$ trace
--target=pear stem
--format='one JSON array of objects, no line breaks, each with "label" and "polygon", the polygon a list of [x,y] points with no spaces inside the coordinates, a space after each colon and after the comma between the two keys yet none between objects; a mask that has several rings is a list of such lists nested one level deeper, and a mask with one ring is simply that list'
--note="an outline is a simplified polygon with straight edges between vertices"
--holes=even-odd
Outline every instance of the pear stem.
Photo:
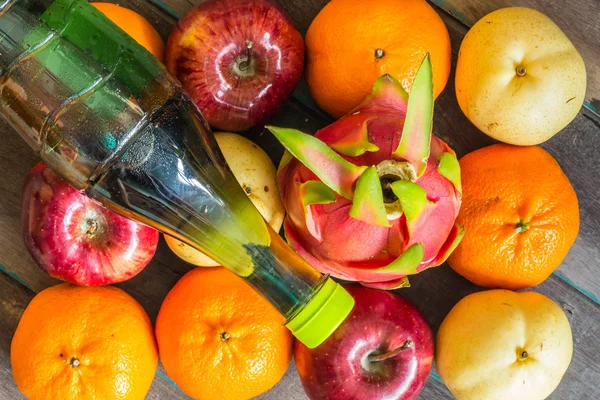
[{"label": "pear stem", "polygon": [[368,361],[371,362],[380,362],[388,359],[393,357],[397,355],[404,350],[405,350],[414,346],[414,342],[413,341],[409,339],[410,340],[406,340],[402,346],[396,349],[382,354],[376,355],[372,354],[368,356]]}]

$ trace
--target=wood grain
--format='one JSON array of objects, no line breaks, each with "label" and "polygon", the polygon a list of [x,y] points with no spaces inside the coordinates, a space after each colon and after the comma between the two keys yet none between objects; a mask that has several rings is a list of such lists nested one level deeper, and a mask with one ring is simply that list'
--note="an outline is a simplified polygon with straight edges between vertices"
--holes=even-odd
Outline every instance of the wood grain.
[{"label": "wood grain", "polygon": [[[288,15],[296,27],[304,36],[311,22],[329,0],[274,0]],[[169,14],[177,18],[181,17],[196,5],[203,3],[208,0],[147,0],[163,10],[168,10]],[[130,1],[138,1],[136,0],[127,0]]]},{"label": "wood grain", "polygon": [[596,0],[574,0],[568,1],[540,0],[429,0],[448,12],[469,27],[481,18],[491,12],[500,8],[517,6],[533,8],[542,12],[552,19],[565,33],[573,43],[582,56],[586,65],[588,82],[586,100],[586,106],[596,113],[600,113],[600,25],[599,21],[600,15],[600,2]]},{"label": "wood grain", "polygon": [[13,335],[23,311],[33,295],[33,293],[3,273],[0,273],[0,321],[3,321],[0,325],[0,398],[4,400],[13,399],[21,399],[23,397],[16,387],[11,373],[10,352],[10,345]]},{"label": "wood grain", "polygon": [[[600,297],[600,275],[596,272],[600,259],[600,194],[598,190],[600,163],[594,154],[600,146],[600,120],[591,112],[584,110],[566,130],[544,145],[557,159],[571,180],[579,196],[582,220],[580,236],[560,268],[561,275],[592,296]],[[27,171],[37,162],[37,158],[6,125],[0,124],[3,140],[0,146],[0,186],[3,192],[0,202],[0,262],[7,272],[37,292],[57,282],[43,273],[31,260],[22,243],[20,235],[20,192]],[[555,274],[535,290],[554,299],[566,310],[571,322],[575,339],[574,359],[562,383],[551,399],[599,398],[600,367],[594,358],[600,349],[600,306],[570,286]],[[398,292],[414,302],[420,308],[435,331],[451,307],[465,295],[481,289],[469,283],[445,265],[412,278],[412,287]],[[146,309],[153,321],[166,293],[190,266],[173,255],[162,240],[155,258],[141,274],[120,286],[134,296]],[[5,321],[0,327],[0,399],[21,399],[11,378],[9,354],[10,341],[20,314],[34,294],[0,273],[0,320]],[[452,80],[436,103],[435,132],[450,143],[461,155],[494,142],[478,131],[464,116],[456,104]],[[306,84],[302,83],[273,123],[313,132],[331,120],[315,107],[307,93]],[[281,5],[289,14],[300,31],[305,32],[313,17],[327,1],[323,0],[280,0]],[[137,11],[153,23],[163,38],[168,36],[175,19],[143,0],[125,0],[118,3]],[[280,383],[259,399],[306,399],[293,363]],[[181,399],[188,398],[169,382],[160,368],[148,399]],[[278,162],[283,150],[263,129],[255,129],[247,135],[268,152],[274,162]],[[465,26],[450,16],[443,15],[452,39],[454,63],[460,41],[466,32]],[[451,397],[445,387],[432,374],[421,399],[443,399]],[[171,9],[171,14],[183,14],[193,3],[185,0],[167,0],[160,7]],[[493,4],[503,4],[504,0],[495,0]],[[462,3],[480,3],[470,0]],[[538,9],[548,6],[545,2]],[[595,22],[592,17],[585,20]],[[581,4],[579,0],[570,3]]]}]

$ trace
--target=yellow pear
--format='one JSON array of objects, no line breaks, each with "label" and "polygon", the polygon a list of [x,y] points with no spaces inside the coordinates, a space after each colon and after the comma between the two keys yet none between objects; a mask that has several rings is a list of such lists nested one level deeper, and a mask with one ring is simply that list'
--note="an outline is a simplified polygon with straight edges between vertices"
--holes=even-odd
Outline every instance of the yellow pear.
[{"label": "yellow pear", "polygon": [[571,361],[573,349],[572,333],[568,319],[562,309],[549,298],[534,292],[515,292],[497,289],[475,293],[467,296],[457,303],[444,320],[438,332],[436,348],[436,363],[438,372],[443,381],[457,400],[541,400],[547,398],[558,386]]},{"label": "yellow pear", "polygon": [[510,7],[495,11],[482,18],[469,30],[460,47],[456,71],[455,88],[460,107],[469,120],[482,131],[493,138],[506,143],[521,145],[535,145],[548,140],[572,121],[578,113],[583,103],[586,89],[586,73],[583,60],[573,44],[555,23],[542,13],[532,9],[520,7]]}]

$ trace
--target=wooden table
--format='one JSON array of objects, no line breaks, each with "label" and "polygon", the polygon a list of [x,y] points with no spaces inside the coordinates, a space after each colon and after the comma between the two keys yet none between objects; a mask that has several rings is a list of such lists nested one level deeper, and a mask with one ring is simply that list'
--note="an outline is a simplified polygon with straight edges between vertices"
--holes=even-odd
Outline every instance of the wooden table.
[{"label": "wooden table", "polygon": [[[577,240],[563,263],[551,277],[534,289],[555,300],[568,314],[574,334],[574,355],[573,360],[560,386],[552,395],[551,399],[600,399],[600,364],[597,360],[600,346],[600,115],[600,0],[572,0],[568,2],[557,0],[433,0],[436,10],[446,23],[451,36],[454,67],[459,46],[469,26],[488,12],[505,6],[520,5],[536,8],[551,17],[567,34],[581,53],[586,62],[588,77],[588,88],[585,106],[573,122],[558,135],[543,145],[558,161],[570,179],[579,197],[581,216],[581,229]],[[34,263],[25,249],[20,236],[20,210],[21,188],[27,172],[38,160],[22,140],[4,124],[0,123],[2,141],[0,148],[0,302],[0,400],[24,399],[13,383],[10,365],[10,342],[22,312],[35,293],[59,282],[44,274]],[[398,291],[417,304],[435,331],[453,305],[469,293],[482,289],[471,284],[445,265],[423,273],[411,279],[412,287]],[[165,294],[190,267],[173,255],[162,240],[155,258],[141,274],[120,286],[134,296],[145,308],[154,321]],[[436,102],[434,132],[448,142],[460,156],[494,142],[473,126],[460,111],[454,96],[453,70],[448,85]],[[274,124],[313,132],[330,122],[330,118],[317,108],[308,95],[305,82],[301,82],[291,99],[275,119]],[[135,10],[151,21],[166,40],[176,19],[202,0],[153,0],[153,4],[145,0],[120,0],[119,4]],[[328,0],[278,0],[303,35],[313,18]],[[259,399],[306,399],[293,363],[279,384]],[[160,366],[147,399],[182,399],[187,398],[167,376]],[[266,150],[277,164],[282,153],[280,145],[261,129],[255,129],[248,135]],[[451,397],[434,370],[422,395],[421,399],[446,399]]]}]

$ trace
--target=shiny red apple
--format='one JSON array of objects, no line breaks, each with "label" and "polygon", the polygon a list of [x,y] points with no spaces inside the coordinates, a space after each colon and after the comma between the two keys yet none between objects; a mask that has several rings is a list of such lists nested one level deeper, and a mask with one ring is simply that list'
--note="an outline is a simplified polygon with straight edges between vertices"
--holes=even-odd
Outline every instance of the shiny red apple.
[{"label": "shiny red apple", "polygon": [[430,327],[413,304],[396,294],[358,286],[345,287],[355,300],[355,305],[349,316],[329,338],[315,349],[309,349],[297,340],[295,347],[295,356],[296,364],[304,389],[311,400],[377,400],[416,399],[424,387],[430,372],[433,360],[433,337]]},{"label": "shiny red apple", "polygon": [[177,23],[169,38],[166,49],[166,64],[169,71],[177,77],[190,95],[210,125],[215,129],[238,132],[265,122],[277,112],[292,92],[301,77],[304,61],[304,43],[302,37],[281,9],[269,0],[209,0],[194,7]]},{"label": "shiny red apple", "polygon": [[156,250],[160,234],[154,229],[125,218],[110,211],[70,186],[42,162],[33,168],[28,177],[23,188],[22,211],[22,234],[26,247],[41,269],[53,277],[79,285],[91,286],[109,284],[125,281],[140,272],[151,260]]}]

